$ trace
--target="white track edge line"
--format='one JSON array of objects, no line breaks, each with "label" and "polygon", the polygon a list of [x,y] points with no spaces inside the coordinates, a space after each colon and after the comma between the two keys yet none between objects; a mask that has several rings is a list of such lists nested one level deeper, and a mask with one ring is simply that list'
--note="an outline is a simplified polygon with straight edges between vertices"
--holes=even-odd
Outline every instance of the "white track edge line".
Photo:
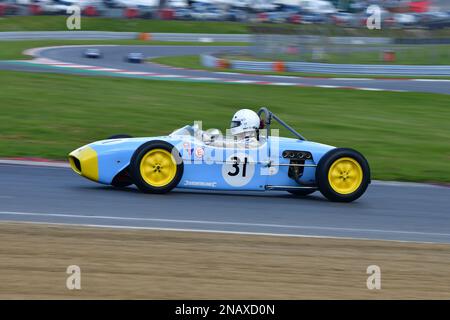
[{"label": "white track edge line", "polygon": [[68,218],[114,220],[151,222],[172,223],[176,224],[181,223],[193,224],[234,226],[249,227],[278,228],[281,229],[298,229],[326,231],[347,232],[360,232],[396,234],[412,235],[435,236],[439,237],[440,236],[448,237],[450,234],[446,233],[417,232],[413,231],[392,230],[345,228],[334,227],[308,226],[285,225],[275,224],[253,223],[226,221],[196,220],[174,219],[152,218],[127,217],[119,216],[104,216],[72,214],[45,213],[33,212],[24,212],[0,211],[0,215],[47,217]]},{"label": "white track edge line", "polygon": [[382,241],[398,243],[432,244],[443,245],[449,245],[446,243],[423,241],[394,240],[390,239],[365,238],[363,237],[359,238],[345,237],[321,236],[310,235],[292,234],[263,233],[253,232],[232,231],[199,229],[177,228],[140,227],[93,224],[82,224],[60,223],[38,222],[6,220],[2,220],[0,223],[34,224],[41,225],[59,226],[82,227],[92,228],[113,229],[138,230],[168,231],[178,232],[207,233],[219,234],[240,235],[263,236],[281,237],[304,238],[324,239],[345,240],[377,241]]}]

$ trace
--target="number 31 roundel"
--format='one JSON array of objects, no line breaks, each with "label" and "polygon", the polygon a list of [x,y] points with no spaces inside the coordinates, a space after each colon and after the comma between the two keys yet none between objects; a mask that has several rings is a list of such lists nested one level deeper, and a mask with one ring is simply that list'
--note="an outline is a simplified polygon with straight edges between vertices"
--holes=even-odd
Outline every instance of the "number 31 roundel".
[{"label": "number 31 roundel", "polygon": [[223,164],[222,169],[222,175],[224,179],[228,184],[232,186],[239,187],[246,185],[252,178],[254,174],[255,168],[254,162],[248,155],[242,154],[234,154],[226,158],[226,163]]}]

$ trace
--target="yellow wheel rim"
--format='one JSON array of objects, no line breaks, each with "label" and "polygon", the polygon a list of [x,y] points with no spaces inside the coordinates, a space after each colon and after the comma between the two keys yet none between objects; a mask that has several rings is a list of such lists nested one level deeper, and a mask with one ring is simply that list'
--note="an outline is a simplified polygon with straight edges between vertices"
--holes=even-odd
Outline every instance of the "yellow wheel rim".
[{"label": "yellow wheel rim", "polygon": [[331,188],[336,192],[340,194],[349,194],[354,192],[358,189],[362,182],[363,178],[363,173],[361,165],[354,159],[348,157],[344,157],[336,160],[331,166],[328,173],[328,178]]},{"label": "yellow wheel rim", "polygon": [[175,159],[171,153],[166,150],[162,149],[153,149],[144,155],[141,161],[140,166],[140,173],[145,182],[154,187],[162,187],[168,185],[174,178],[176,174],[177,170],[177,165]]}]

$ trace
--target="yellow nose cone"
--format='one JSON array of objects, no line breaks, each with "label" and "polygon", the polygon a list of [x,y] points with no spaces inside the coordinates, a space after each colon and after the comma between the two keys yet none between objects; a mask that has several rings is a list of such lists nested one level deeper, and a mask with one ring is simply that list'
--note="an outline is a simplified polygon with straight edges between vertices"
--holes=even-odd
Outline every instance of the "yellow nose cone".
[{"label": "yellow nose cone", "polygon": [[98,157],[96,151],[89,146],[85,146],[75,150],[69,154],[69,161],[72,169],[77,173],[89,179],[94,181],[98,181],[99,176],[98,169]]}]

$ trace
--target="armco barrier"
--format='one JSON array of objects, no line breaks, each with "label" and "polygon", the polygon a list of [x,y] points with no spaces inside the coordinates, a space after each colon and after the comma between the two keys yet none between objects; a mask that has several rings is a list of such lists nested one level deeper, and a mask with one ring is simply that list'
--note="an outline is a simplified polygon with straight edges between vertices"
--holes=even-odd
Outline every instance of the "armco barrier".
[{"label": "armco barrier", "polygon": [[201,63],[203,66],[211,68],[216,68],[218,64],[217,61],[219,59],[211,55],[201,55],[200,57]]},{"label": "armco barrier", "polygon": [[286,63],[288,71],[296,72],[315,73],[340,74],[376,75],[401,76],[450,76],[450,66],[428,66],[396,65],[375,65],[341,64],[303,63],[305,62],[294,62],[290,63]]},{"label": "armco barrier", "polygon": [[[403,76],[450,76],[450,66],[432,66],[390,65],[369,65],[347,64],[331,64],[319,63],[297,62],[285,62],[284,67],[285,71],[292,72],[314,73],[333,74],[347,74],[370,75]],[[275,71],[277,62],[269,62],[230,60],[230,68],[238,70],[259,71]],[[201,55],[201,64],[207,67],[216,67],[218,58],[209,54]]]},{"label": "armco barrier", "polygon": [[249,42],[252,40],[251,35],[243,34],[206,34],[184,33],[152,33],[152,39],[156,41],[171,41],[202,42],[209,42],[207,41],[216,42]]},{"label": "armco barrier", "polygon": [[[50,31],[20,32],[0,32],[0,40],[25,39],[80,39],[111,39],[113,37],[117,39],[136,39],[137,33],[133,32],[115,32],[93,31]],[[254,37],[250,34],[226,34],[172,33],[152,33],[152,39],[159,41],[180,41],[199,42],[203,41],[224,42],[251,42]],[[362,37],[329,37],[330,43],[339,44],[347,44],[370,45],[376,44],[385,45],[392,43],[395,39],[376,37],[372,38]],[[131,18],[136,16],[137,12],[135,9],[123,10],[123,15]],[[36,14],[41,14],[41,9],[38,4],[34,4],[29,7]],[[312,42],[314,37],[309,37],[304,37],[303,41],[308,44],[309,38]],[[98,10],[94,13],[97,14]]]},{"label": "armco barrier", "polygon": [[0,40],[41,40],[45,39],[58,40],[100,40],[117,39],[115,40],[124,39],[136,39],[139,33],[135,32],[115,32],[93,31],[54,31],[50,32],[34,31],[30,31],[26,32],[0,32]]},{"label": "armco barrier", "polygon": [[[77,37],[82,40],[83,35],[89,35],[90,39],[94,39],[94,34],[97,39],[108,39],[111,37],[107,34],[115,34],[118,38],[123,38],[132,39],[128,35],[137,33],[129,32],[113,32],[91,31],[54,31],[20,32],[0,32],[0,40],[7,38],[10,39],[56,39],[60,39],[62,33],[67,34],[67,32],[78,34],[76,36],[68,35],[69,39],[73,37]],[[445,38],[429,39],[399,39],[379,37],[331,37],[328,39],[331,44],[366,45],[412,44],[450,44],[450,39]],[[159,41],[201,41],[208,39],[217,42],[251,42],[253,37],[251,34],[208,34],[186,33],[152,33],[152,37]],[[39,4],[33,4],[29,6],[30,14],[41,14],[42,10]],[[316,41],[314,36],[302,36],[305,43]],[[134,16],[135,10],[129,11],[130,17]],[[126,16],[126,10],[122,13]]]},{"label": "armco barrier", "polygon": [[[137,39],[139,34],[138,32],[118,32],[96,31],[33,31],[31,32],[0,32],[0,40],[38,40],[42,39],[65,40],[96,40],[119,39]],[[251,39],[251,35],[240,34],[205,34],[183,33],[149,33],[151,40],[160,41],[173,41],[196,42],[249,42]]]}]

